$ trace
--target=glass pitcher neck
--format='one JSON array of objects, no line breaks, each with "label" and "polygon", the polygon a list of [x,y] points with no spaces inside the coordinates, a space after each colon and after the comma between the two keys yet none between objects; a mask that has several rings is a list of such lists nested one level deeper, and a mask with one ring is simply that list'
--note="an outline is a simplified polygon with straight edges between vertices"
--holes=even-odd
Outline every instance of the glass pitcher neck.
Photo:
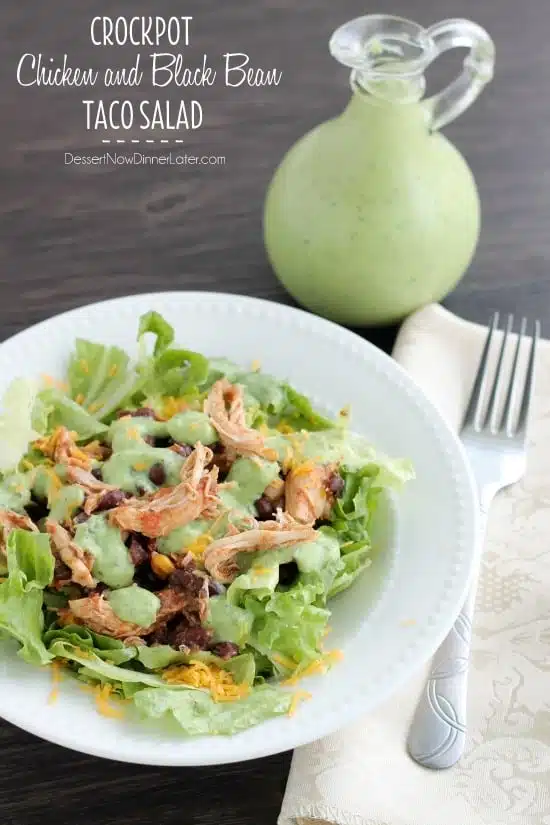
[{"label": "glass pitcher neck", "polygon": [[459,47],[468,49],[462,71],[449,86],[425,102],[425,111],[430,111],[431,129],[437,129],[454,119],[470,106],[493,76],[494,58],[494,44],[485,30],[471,21],[459,19],[446,20],[427,29],[403,18],[386,15],[369,15],[349,21],[335,31],[329,43],[330,52],[337,61],[352,69],[351,80],[352,89],[366,92],[374,98],[397,104],[417,103],[423,98],[425,90],[424,72],[439,55],[448,50]]}]

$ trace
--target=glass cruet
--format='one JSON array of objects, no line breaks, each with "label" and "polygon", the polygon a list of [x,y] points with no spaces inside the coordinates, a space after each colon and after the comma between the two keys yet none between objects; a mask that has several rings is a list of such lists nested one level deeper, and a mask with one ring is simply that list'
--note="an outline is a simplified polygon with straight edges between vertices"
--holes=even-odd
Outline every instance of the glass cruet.
[{"label": "glass cruet", "polygon": [[[487,32],[473,21],[448,19],[427,29],[400,17],[370,14],[339,26],[330,39],[329,50],[336,60],[350,69],[351,99],[343,112],[302,137],[283,158],[268,188],[264,213],[264,235],[267,253],[275,272],[290,293],[307,308],[343,323],[365,325],[396,322],[420,306],[445,296],[463,275],[472,260],[479,238],[480,206],[475,180],[463,156],[439,131],[468,108],[493,76],[495,46]],[[452,48],[468,48],[460,74],[449,86],[426,100],[425,71],[438,56]]]}]

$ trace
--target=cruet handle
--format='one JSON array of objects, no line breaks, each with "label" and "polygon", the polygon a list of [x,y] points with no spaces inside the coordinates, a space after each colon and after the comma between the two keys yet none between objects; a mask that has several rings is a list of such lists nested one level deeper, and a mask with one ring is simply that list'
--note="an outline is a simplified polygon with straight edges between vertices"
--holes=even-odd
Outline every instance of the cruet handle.
[{"label": "cruet handle", "polygon": [[477,98],[485,86],[493,77],[495,51],[494,43],[488,33],[478,24],[462,19],[450,19],[434,25],[425,31],[435,46],[434,60],[442,53],[454,48],[468,48],[469,52],[464,60],[462,72],[444,89],[425,102],[431,114],[431,130],[438,130],[462,114]]}]

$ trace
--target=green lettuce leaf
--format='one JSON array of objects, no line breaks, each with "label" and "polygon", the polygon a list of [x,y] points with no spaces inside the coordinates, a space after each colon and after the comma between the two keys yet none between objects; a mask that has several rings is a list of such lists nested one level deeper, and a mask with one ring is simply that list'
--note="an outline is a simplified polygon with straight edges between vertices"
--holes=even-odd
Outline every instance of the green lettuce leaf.
[{"label": "green lettuce leaf", "polygon": [[155,357],[161,355],[172,343],[174,339],[174,331],[172,326],[156,311],[151,311],[142,315],[139,320],[138,335],[138,340],[143,341],[146,334],[151,333],[155,338],[153,353]]},{"label": "green lettuce leaf", "polygon": [[208,373],[208,360],[201,354],[185,349],[168,349],[154,359],[151,371],[142,389],[146,396],[166,396],[181,397],[198,392],[198,385],[205,380]]},{"label": "green lettuce leaf", "polygon": [[369,544],[364,542],[349,544],[349,548],[354,548],[342,555],[341,559],[342,567],[335,577],[327,592],[327,599],[331,599],[337,594],[346,590],[371,563],[369,554],[370,548]]},{"label": "green lettuce leaf", "polygon": [[52,657],[41,640],[44,626],[43,607],[43,588],[50,584],[53,577],[54,562],[47,536],[22,530],[15,530],[10,533],[7,544],[8,579],[0,585],[0,632],[17,640],[21,646],[17,654],[31,664],[44,665],[51,661]]},{"label": "green lettuce leaf", "polygon": [[71,645],[73,649],[90,650],[99,658],[114,665],[120,665],[135,658],[137,654],[137,647],[123,645],[122,641],[110,637],[95,633],[87,628],[79,625],[67,625],[63,627],[52,627],[44,633],[43,640],[46,647],[51,647],[55,641],[61,641]]},{"label": "green lettuce leaf", "polygon": [[87,440],[105,432],[108,428],[99,419],[99,412],[92,414],[74,400],[57,388],[48,388],[40,392],[38,399],[42,407],[45,432],[51,432],[61,425],[77,433],[79,440]]},{"label": "green lettuce leaf", "polygon": [[182,691],[171,688],[138,690],[133,696],[136,707],[143,716],[153,719],[165,719],[174,723],[188,735],[230,735],[246,729],[272,717],[288,713],[292,700],[292,694],[270,685],[262,685],[253,688],[249,696],[236,701],[216,703],[209,694],[201,691]]},{"label": "green lettuce leaf", "polygon": [[286,402],[284,407],[280,412],[281,418],[291,425],[296,430],[304,429],[310,431],[315,431],[331,429],[336,426],[335,422],[315,411],[307,397],[297,391],[287,383],[282,383],[281,386],[285,393],[286,397]]},{"label": "green lettuce leaf", "polygon": [[41,591],[52,582],[54,570],[54,559],[50,547],[49,537],[45,534],[32,532],[20,529],[11,531],[7,541],[7,563],[9,575],[20,575],[24,592],[29,592],[36,589]]},{"label": "green lettuce leaf", "polygon": [[207,619],[207,623],[214,633],[213,640],[217,642],[226,641],[232,642],[242,647],[249,638],[252,627],[252,616],[245,610],[227,601],[225,594],[209,599],[209,613]]},{"label": "green lettuce leaf", "polygon": [[5,474],[0,483],[0,508],[12,510],[18,513],[23,513],[25,507],[29,504],[31,497],[31,490],[33,479],[31,473],[11,472]]},{"label": "green lettuce leaf", "polygon": [[39,437],[40,433],[36,428],[36,421],[32,418],[38,391],[38,383],[33,381],[19,378],[12,381],[5,392],[2,401],[2,413],[0,417],[0,472],[6,472],[15,468],[28,449],[29,443]]},{"label": "green lettuce leaf", "polygon": [[155,645],[153,646],[140,646],[136,648],[138,661],[148,670],[153,671],[161,670],[171,665],[186,663],[188,659],[187,655],[177,650],[169,645]]},{"label": "green lettuce leaf", "polygon": [[[118,687],[125,683],[130,683],[155,687],[166,687],[166,682],[154,674],[142,672],[118,665],[104,660],[98,650],[93,649],[82,641],[72,629],[66,638],[58,630],[49,643],[49,653],[53,656],[69,660],[77,665],[77,674],[88,680],[106,682]],[[94,648],[97,643],[97,635],[93,634]],[[113,652],[118,648],[110,648]]]},{"label": "green lettuce leaf", "polygon": [[130,390],[135,380],[134,372],[130,367],[130,358],[121,348],[114,346],[108,346],[77,338],[75,349],[70,358],[68,370],[69,392],[72,400],[77,401],[81,406],[93,411],[95,418],[102,420],[116,409]]},{"label": "green lettuce leaf", "polygon": [[[314,585],[299,583],[286,591],[275,591],[264,604],[252,596],[245,597],[244,604],[255,616],[252,633],[249,644],[269,658],[277,672],[285,674],[294,668],[286,666],[289,659],[296,665],[305,666],[321,657],[321,644],[326,632],[330,611],[315,604],[318,597],[318,588]],[[261,613],[258,607],[263,608]]]}]

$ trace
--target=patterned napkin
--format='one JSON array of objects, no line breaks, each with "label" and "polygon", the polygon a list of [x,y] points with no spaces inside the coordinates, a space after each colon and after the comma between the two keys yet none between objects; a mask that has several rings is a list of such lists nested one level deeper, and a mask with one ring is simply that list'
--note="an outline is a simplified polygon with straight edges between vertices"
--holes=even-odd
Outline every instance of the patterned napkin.
[{"label": "patterned napkin", "polygon": [[[522,482],[499,495],[491,510],[475,616],[469,688],[469,734],[465,753],[460,763],[450,770],[435,772],[421,768],[406,755],[404,744],[409,723],[423,682],[424,671],[399,695],[392,698],[374,714],[332,736],[295,751],[278,825],[550,825],[550,341],[541,345],[529,448],[528,473]],[[393,353],[449,420],[457,427],[469,392],[485,335],[484,328],[464,321],[433,304],[410,317],[402,327]]]}]

